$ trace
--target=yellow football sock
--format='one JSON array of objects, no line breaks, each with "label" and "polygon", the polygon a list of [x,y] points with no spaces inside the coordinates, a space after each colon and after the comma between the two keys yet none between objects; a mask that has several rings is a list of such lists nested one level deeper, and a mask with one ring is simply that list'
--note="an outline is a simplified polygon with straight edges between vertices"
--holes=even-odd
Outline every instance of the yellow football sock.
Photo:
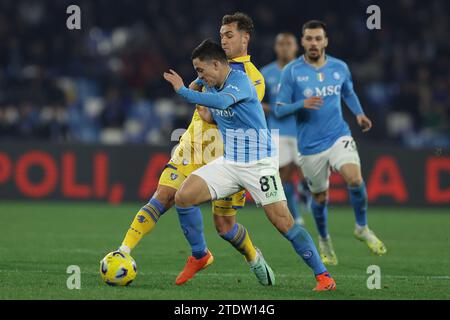
[{"label": "yellow football sock", "polygon": [[248,262],[255,260],[257,255],[255,247],[254,247],[249,234],[245,227],[237,223],[236,223],[230,231],[226,234],[220,236],[226,240],[243,255]]},{"label": "yellow football sock", "polygon": [[151,203],[149,203],[142,207],[139,211],[135,217],[122,243],[122,246],[127,246],[130,250],[134,249],[136,245],[140,242],[140,240],[154,228],[162,213],[156,206]]}]

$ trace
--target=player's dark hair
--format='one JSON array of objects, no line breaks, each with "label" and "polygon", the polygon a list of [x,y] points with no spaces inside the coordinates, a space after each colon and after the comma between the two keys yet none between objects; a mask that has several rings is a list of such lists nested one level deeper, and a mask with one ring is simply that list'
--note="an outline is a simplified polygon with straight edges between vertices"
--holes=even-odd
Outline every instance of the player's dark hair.
[{"label": "player's dark hair", "polygon": [[252,35],[254,28],[253,20],[246,14],[241,12],[236,12],[233,14],[229,15],[225,15],[222,19],[222,25],[227,25],[236,22],[237,24],[237,29],[240,31],[244,31]]},{"label": "player's dark hair", "polygon": [[218,60],[224,63],[229,63],[225,52],[219,44],[210,39],[206,39],[198,46],[192,51],[191,58],[193,60],[197,58],[202,61]]},{"label": "player's dark hair", "polygon": [[296,35],[292,32],[288,31],[282,31],[278,33],[277,36],[277,37],[280,36],[285,36],[292,37],[296,39]]},{"label": "player's dark hair", "polygon": [[311,21],[307,21],[302,27],[302,36],[303,36],[306,29],[323,29],[326,36],[327,32],[327,28],[326,24],[322,21],[318,20],[309,20]]}]

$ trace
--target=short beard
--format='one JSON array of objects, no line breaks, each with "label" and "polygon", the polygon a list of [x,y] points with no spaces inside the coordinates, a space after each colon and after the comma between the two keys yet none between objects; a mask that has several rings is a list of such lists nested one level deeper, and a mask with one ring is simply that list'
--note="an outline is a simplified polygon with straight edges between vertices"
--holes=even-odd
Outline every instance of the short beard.
[{"label": "short beard", "polygon": [[320,49],[322,50],[319,50],[319,54],[316,56],[311,56],[309,53],[307,56],[308,60],[315,62],[316,62],[322,57],[324,53],[324,49]]}]

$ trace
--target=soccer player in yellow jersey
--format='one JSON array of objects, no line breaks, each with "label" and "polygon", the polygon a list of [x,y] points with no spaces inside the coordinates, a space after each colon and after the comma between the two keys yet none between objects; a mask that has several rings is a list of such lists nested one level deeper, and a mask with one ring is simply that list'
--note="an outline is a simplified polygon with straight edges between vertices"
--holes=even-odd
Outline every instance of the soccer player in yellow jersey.
[{"label": "soccer player in yellow jersey", "polygon": [[[192,172],[218,157],[222,155],[223,150],[207,150],[212,145],[207,132],[218,132],[217,126],[203,120],[202,115],[203,107],[198,106],[193,115],[192,120],[185,134],[181,137],[180,142],[173,155],[160,177],[159,183],[156,191],[148,203],[139,210],[131,225],[119,250],[130,253],[143,237],[152,230],[163,213],[170,209],[174,204],[175,193],[184,181]],[[243,255],[262,285],[273,285],[275,281],[273,272],[264,259],[259,250],[255,248],[245,227],[237,223],[235,217],[238,209],[243,207],[245,203],[245,190],[227,198],[214,201],[212,207],[216,228],[220,236],[227,241]],[[265,87],[264,78],[250,60],[247,50],[253,28],[253,23],[250,17],[242,13],[223,16],[222,24],[220,31],[221,44],[228,57],[231,67],[246,72],[255,86],[260,102],[264,97]],[[196,252],[194,247],[193,252],[184,269],[176,279],[176,284],[180,285],[192,278],[196,273],[213,262],[213,258],[210,252]],[[203,85],[199,79],[190,84],[190,89],[201,90]],[[212,156],[207,159],[203,156],[206,149]],[[223,148],[223,143],[218,144]]]}]

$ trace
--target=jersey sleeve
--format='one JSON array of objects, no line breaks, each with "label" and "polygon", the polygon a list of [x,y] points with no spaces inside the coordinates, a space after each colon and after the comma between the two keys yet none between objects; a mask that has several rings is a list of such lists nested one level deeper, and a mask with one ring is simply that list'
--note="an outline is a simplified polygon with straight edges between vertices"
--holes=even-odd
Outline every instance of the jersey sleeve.
[{"label": "jersey sleeve", "polygon": [[250,97],[251,95],[251,84],[246,76],[242,72],[242,76],[237,76],[224,87],[221,91],[213,93],[207,92],[197,92],[189,89],[183,86],[176,92],[183,97],[189,102],[216,109],[226,109],[237,103]]},{"label": "jersey sleeve", "polygon": [[[269,87],[265,85],[265,90],[263,98],[261,101],[262,102],[266,103],[270,103],[269,98],[270,100],[270,96]],[[266,79],[268,76],[267,72],[265,68],[263,68],[262,70],[261,68],[261,73],[264,79]],[[258,97],[259,99],[259,96]]]},{"label": "jersey sleeve", "polygon": [[221,90],[219,94],[222,95],[226,95],[233,98],[234,104],[244,100],[250,97],[251,97],[251,90],[250,83],[243,73],[241,77],[237,78],[236,80],[230,83],[225,85],[225,87]]},{"label": "jersey sleeve", "polygon": [[276,102],[277,105],[290,104],[294,101],[291,100],[293,99],[294,87],[295,84],[291,73],[291,68],[288,68],[288,67],[283,69],[281,74],[280,81],[278,85],[278,92]]},{"label": "jersey sleeve", "polygon": [[346,64],[344,65],[345,71],[345,79],[342,88],[342,97],[347,105],[351,111],[355,116],[359,115],[364,114],[362,107],[353,87],[353,83],[351,73],[347,65]]},{"label": "jersey sleeve", "polygon": [[293,96],[295,85],[291,72],[291,68],[285,67],[282,72],[279,84],[278,85],[278,92],[277,96],[276,103],[273,110],[276,117],[280,118],[285,116],[290,115],[295,113],[302,108],[304,104],[304,100],[293,101]]},{"label": "jersey sleeve", "polygon": [[219,109],[226,109],[235,103],[233,97],[230,95],[218,93],[199,92],[191,90],[183,86],[176,92],[181,96],[187,100],[188,102],[203,106],[206,106],[210,108]]},{"label": "jersey sleeve", "polygon": [[256,68],[252,62],[248,62],[244,64],[245,71],[248,76],[251,80],[253,84],[254,85],[258,96],[258,100],[261,102],[264,98],[266,89],[265,85],[265,81],[263,76],[260,71]]}]

